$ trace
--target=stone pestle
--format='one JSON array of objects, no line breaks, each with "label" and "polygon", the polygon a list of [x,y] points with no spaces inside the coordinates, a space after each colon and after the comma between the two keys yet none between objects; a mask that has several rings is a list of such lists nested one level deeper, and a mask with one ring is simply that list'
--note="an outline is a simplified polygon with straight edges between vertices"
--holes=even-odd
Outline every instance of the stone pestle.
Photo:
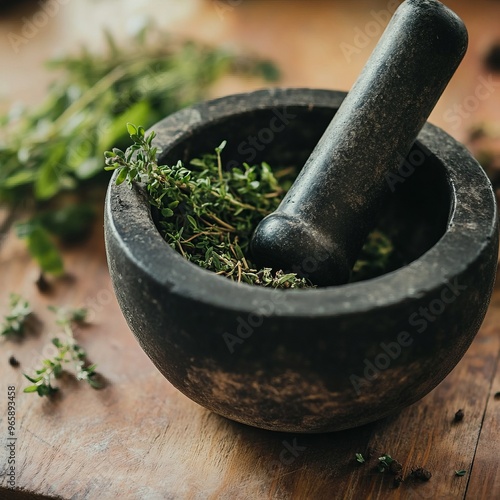
[{"label": "stone pestle", "polygon": [[348,281],[351,269],[369,232],[376,222],[380,208],[391,191],[388,176],[397,172],[420,131],[466,52],[468,39],[466,27],[457,15],[437,0],[407,0],[398,8],[363,70],[304,166],[295,182],[276,211],[263,219],[256,229],[251,242],[252,256],[259,265],[298,273],[320,286],[338,285]]}]

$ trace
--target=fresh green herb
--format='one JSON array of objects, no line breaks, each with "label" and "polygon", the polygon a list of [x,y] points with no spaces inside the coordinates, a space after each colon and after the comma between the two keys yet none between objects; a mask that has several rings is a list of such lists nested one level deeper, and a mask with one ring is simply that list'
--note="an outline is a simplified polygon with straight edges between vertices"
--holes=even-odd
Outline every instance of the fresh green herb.
[{"label": "fresh green herb", "polygon": [[378,458],[379,462],[378,467],[379,472],[384,472],[389,469],[391,464],[394,460],[389,454],[385,454]]},{"label": "fresh green herb", "polygon": [[[378,464],[378,470],[382,473],[386,471],[395,476],[402,479],[402,474],[403,468],[402,464],[397,461],[397,460],[392,458],[389,454],[385,454],[378,458],[379,463]],[[395,482],[398,483],[399,480]]]},{"label": "fresh green herb", "polygon": [[366,461],[362,454],[360,453],[356,453],[356,461],[359,463],[364,464]]},{"label": "fresh green herb", "polygon": [[[315,286],[306,279],[298,277],[295,273],[286,273],[265,268],[259,270],[248,257],[250,240],[255,228],[262,218],[276,210],[297,172],[293,167],[275,171],[266,163],[251,166],[245,163],[230,170],[224,168],[221,156],[226,141],[215,149],[215,154],[207,154],[192,160],[188,169],[180,162],[172,166],[158,164],[158,150],[153,145],[154,131],[146,137],[144,127],[127,123],[127,129],[133,144],[123,151],[119,147],[105,153],[106,170],[117,170],[116,184],[142,182],[145,188],[152,206],[156,208],[160,216],[159,226],[167,242],[191,262],[235,281],[275,288],[306,288]],[[388,238],[376,230],[370,236],[363,250],[362,261],[355,267],[353,277],[357,277],[383,273],[394,250]]]},{"label": "fresh green herb", "polygon": [[351,281],[361,281],[374,275],[383,274],[385,270],[389,269],[396,258],[394,246],[392,242],[387,235],[378,230],[373,230],[363,248],[362,253],[353,268],[353,275]]},{"label": "fresh green herb", "polygon": [[467,471],[462,469],[463,470],[455,470],[455,475],[459,477],[462,477],[466,475]]},{"label": "fresh green herb", "polygon": [[53,380],[61,375],[66,366],[71,363],[77,380],[85,381],[93,388],[100,388],[100,385],[96,379],[96,364],[88,365],[86,362],[86,353],[76,342],[74,335],[74,323],[84,323],[88,312],[84,309],[65,310],[53,307],[48,308],[56,313],[56,322],[62,328],[61,337],[55,337],[51,339],[52,344],[57,348],[57,353],[52,359],[43,359],[41,367],[35,370],[35,375],[32,376],[24,375],[32,384],[23,390],[27,393],[32,393],[36,392],[40,396],[49,396],[55,393],[59,389],[53,385]]},{"label": "fresh green herb", "polygon": [[258,270],[246,256],[253,230],[262,218],[276,209],[284,193],[274,173],[266,163],[252,166],[247,164],[229,171],[222,166],[221,153],[225,145],[225,141],[215,150],[215,154],[208,154],[191,162],[191,169],[186,168],[180,161],[175,166],[157,165],[157,150],[152,144],[154,132],[145,137],[144,127],[137,127],[129,123],[127,127],[134,144],[124,152],[116,148],[105,153],[107,170],[118,170],[116,183],[143,181],[151,203],[161,214],[160,227],[168,243],[190,261],[235,281],[276,288],[304,288],[312,284],[293,273],[272,273],[271,269]]},{"label": "fresh green herb", "polygon": [[10,294],[9,302],[10,310],[5,316],[3,325],[1,326],[0,335],[3,336],[21,335],[23,333],[27,319],[31,315],[32,311],[28,301],[22,298],[19,294]]},{"label": "fresh green herb", "polygon": [[57,81],[50,89],[44,102],[36,110],[28,112],[18,107],[0,119],[0,201],[39,212],[43,209],[43,214],[28,222],[20,231],[27,240],[29,250],[44,272],[60,275],[62,264],[56,244],[48,233],[59,238],[73,240],[75,235],[83,235],[87,230],[94,216],[85,201],[101,203],[107,176],[102,175],[102,153],[114,145],[125,145],[127,138],[122,125],[128,121],[142,122],[148,126],[181,108],[206,97],[210,86],[224,74],[252,74],[272,78],[277,76],[270,63],[237,56],[219,49],[214,49],[190,42],[179,42],[158,33],[150,26],[136,38],[126,41],[121,49],[108,34],[108,51],[103,54],[93,54],[84,48],[80,54],[48,62],[49,68],[57,72]]}]

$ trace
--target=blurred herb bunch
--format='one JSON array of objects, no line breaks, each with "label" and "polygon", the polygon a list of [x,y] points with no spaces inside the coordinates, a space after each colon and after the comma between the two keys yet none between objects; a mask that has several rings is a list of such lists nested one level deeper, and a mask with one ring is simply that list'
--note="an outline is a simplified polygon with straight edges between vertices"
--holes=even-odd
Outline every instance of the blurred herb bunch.
[{"label": "blurred herb bunch", "polygon": [[211,85],[225,74],[236,74],[261,77],[268,81],[278,79],[278,73],[272,63],[232,54],[224,50],[211,48],[192,42],[174,40],[148,26],[137,36],[120,45],[106,32],[107,50],[97,54],[83,48],[79,54],[48,62],[48,67],[57,72],[58,79],[49,89],[45,101],[36,109],[28,111],[15,107],[6,115],[0,118],[0,203],[9,205],[22,213],[37,214],[17,227],[18,235],[26,239],[28,248],[44,272],[56,275],[63,273],[63,263],[54,240],[74,241],[86,235],[93,221],[96,203],[101,203],[109,175],[103,174],[103,152],[114,146],[126,146],[128,137],[123,124],[129,122],[142,123],[147,127],[176,110],[206,98]]}]

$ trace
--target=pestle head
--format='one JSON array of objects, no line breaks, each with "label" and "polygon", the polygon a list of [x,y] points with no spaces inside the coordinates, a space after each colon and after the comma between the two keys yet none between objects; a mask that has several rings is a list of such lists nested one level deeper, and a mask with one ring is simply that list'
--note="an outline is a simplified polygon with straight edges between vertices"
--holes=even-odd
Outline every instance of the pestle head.
[{"label": "pestle head", "polygon": [[287,271],[296,273],[301,276],[313,280],[317,285],[328,284],[331,280],[329,275],[326,283],[318,270],[331,269],[335,274],[335,280],[339,282],[345,282],[349,279],[350,271],[350,265],[340,248],[331,246],[337,244],[320,232],[316,232],[314,226],[304,223],[303,219],[281,211],[277,211],[263,219],[254,235],[252,242],[253,248],[257,248],[266,253],[261,255],[262,261],[266,262],[266,267],[280,268],[285,263]]},{"label": "pestle head", "polygon": [[261,221],[252,238],[251,249],[254,260],[262,266],[284,269],[308,278],[317,285],[335,285],[345,283],[369,232],[374,226],[380,209],[393,187],[386,176],[396,174],[417,136],[466,52],[468,38],[465,26],[456,14],[436,0],[406,0],[397,10],[359,77],[277,210]]}]

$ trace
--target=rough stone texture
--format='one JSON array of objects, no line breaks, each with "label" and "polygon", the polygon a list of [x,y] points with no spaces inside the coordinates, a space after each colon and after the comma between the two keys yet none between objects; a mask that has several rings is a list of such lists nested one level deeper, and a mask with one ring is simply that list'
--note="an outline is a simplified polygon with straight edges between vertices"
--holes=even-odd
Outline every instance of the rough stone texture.
[{"label": "rough stone texture", "polygon": [[[279,208],[260,223],[253,237],[252,250],[255,259],[264,267],[273,267],[297,272],[321,286],[347,283],[350,272],[390,190],[390,184],[385,177],[388,172],[396,173],[418,134],[465,54],[468,38],[464,24],[455,14],[435,0],[417,1],[408,0],[399,7],[362,72]],[[315,271],[304,270],[304,262],[312,255],[316,257]]]},{"label": "rough stone texture", "polygon": [[[383,220],[404,235],[401,243],[411,264],[379,278],[353,284],[310,290],[277,291],[235,283],[191,264],[165,243],[152,220],[150,208],[139,189],[111,183],[106,202],[105,229],[108,260],[117,298],[128,323],[141,345],[162,373],[184,394],[207,408],[236,421],[268,429],[301,432],[318,432],[345,429],[373,421],[411,404],[432,390],[451,370],[467,350],[485,315],[494,280],[498,242],[497,213],[492,187],[482,169],[463,146],[435,126],[425,125],[414,148],[427,153],[425,162],[406,177],[388,202]],[[247,138],[268,126],[273,118],[280,115],[286,126],[264,150],[256,152],[255,162],[265,158],[272,164],[304,164],[346,94],[341,92],[301,89],[276,89],[221,98],[179,112],[156,124],[157,144],[164,149],[161,161],[172,162],[206,152],[227,138],[226,161],[248,161]],[[409,332],[412,343],[357,392],[352,383],[352,374],[362,378],[366,360],[373,362],[384,351],[381,345],[395,342],[402,331]],[[422,324],[421,308],[438,307],[449,282],[463,288],[445,292],[448,302],[441,312]],[[222,335],[227,333],[239,339],[231,353]]]}]

